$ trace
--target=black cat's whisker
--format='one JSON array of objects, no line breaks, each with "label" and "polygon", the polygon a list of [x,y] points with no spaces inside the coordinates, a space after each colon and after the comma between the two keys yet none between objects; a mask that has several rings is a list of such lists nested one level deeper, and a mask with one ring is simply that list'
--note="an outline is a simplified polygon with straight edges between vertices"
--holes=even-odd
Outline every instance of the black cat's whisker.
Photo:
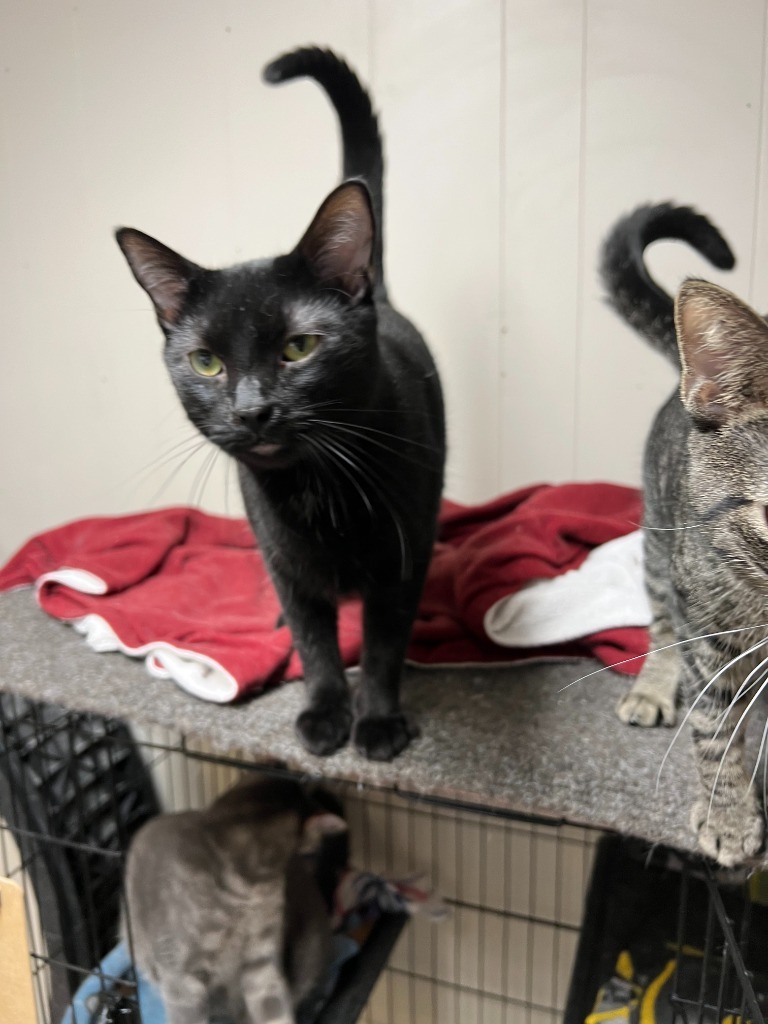
[{"label": "black cat's whisker", "polygon": [[768,643],[768,637],[765,637],[756,644],[735,656],[719,669],[700,691],[686,712],[671,741],[661,761],[657,774],[656,784],[657,790],[660,783],[660,778],[669,755],[682,732],[691,715],[701,700],[718,679],[734,665]]},{"label": "black cat's whisker", "polygon": [[[365,450],[364,446],[373,445],[394,455],[399,459],[407,461],[424,470],[435,472],[435,467],[420,460],[391,445],[386,444],[377,438],[361,436],[358,431],[368,429],[359,425],[353,427],[333,421],[317,419],[316,423],[334,432],[339,432],[356,440],[361,451]],[[403,441],[405,440],[397,435],[381,431],[376,432]]]},{"label": "black cat's whisker", "polygon": [[318,403],[318,408],[322,405],[334,405],[334,412],[345,413],[350,413],[354,414],[356,418],[362,415],[381,415],[379,414],[391,415],[396,414],[400,419],[410,417],[430,420],[431,414],[423,410],[415,409],[400,409],[376,407],[372,407],[361,409],[350,407],[343,407],[337,402],[330,401],[326,403]]},{"label": "black cat's whisker", "polygon": [[[432,468],[414,458],[383,444],[376,439],[359,437],[354,430],[344,431],[340,438],[337,428],[331,427],[325,427],[331,434],[338,444],[342,444],[342,440],[347,451],[365,459],[367,466],[374,462],[381,477],[386,474],[392,485],[387,489],[392,493],[396,492],[400,479],[396,466],[392,465],[390,460],[385,462],[380,452],[374,449],[379,449],[394,454],[397,458],[410,463],[424,470],[428,470]],[[385,487],[383,478],[380,482]],[[371,445],[376,446],[372,451]]]},{"label": "black cat's whisker", "polygon": [[[369,433],[373,433],[390,438],[398,442],[407,444],[423,448],[429,451],[433,450],[431,446],[422,442],[418,442],[412,439],[408,439],[394,432],[386,431],[363,424],[357,423],[353,427],[349,424],[338,421],[318,420],[324,424],[347,429],[354,433],[358,431],[363,431]],[[397,451],[398,449],[393,448],[389,450]]]},{"label": "black cat's whisker", "polygon": [[355,478],[354,470],[358,470],[358,475],[362,476],[359,465],[343,450],[339,444],[331,441],[327,438],[324,438],[324,443],[329,450],[333,452],[337,459],[339,468],[347,477],[352,482],[367,508],[372,518],[375,518],[375,512],[372,503],[361,482]]},{"label": "black cat's whisker", "polygon": [[[393,467],[383,463],[363,445],[355,445],[355,437],[343,439],[334,438],[335,443],[354,460],[359,472],[373,488],[377,495],[386,506],[394,518],[398,519],[393,503],[395,496],[396,488],[388,488],[382,474],[387,474],[392,482],[397,484],[399,479]],[[364,456],[369,460],[364,465],[359,456]],[[378,475],[373,473],[374,465],[378,471]]]},{"label": "black cat's whisker", "polygon": [[361,478],[372,487],[378,498],[389,514],[396,530],[400,553],[400,569],[402,573],[406,572],[409,563],[408,546],[401,521],[388,495],[387,490],[383,482],[376,479],[369,467],[362,465],[356,457],[353,447],[351,451],[348,442],[346,444],[338,438],[334,438],[334,444],[337,450],[346,454],[350,466],[354,467]]},{"label": "black cat's whisker", "polygon": [[220,450],[216,448],[212,448],[206,456],[201,467],[199,468],[192,486],[190,500],[192,505],[199,506],[202,504],[206,487],[210,479],[211,474],[216,463]]},{"label": "black cat's whisker", "polygon": [[232,459],[227,457],[225,464],[224,493],[224,500],[225,514],[229,516],[231,513],[229,501],[231,481],[231,475]]},{"label": "black cat's whisker", "polygon": [[[305,435],[304,439],[307,443],[308,449],[314,460],[320,467],[324,475],[333,477],[336,467],[334,462],[327,452],[318,444],[316,439]],[[339,528],[339,522],[336,503],[336,494],[331,490],[326,488],[326,497],[332,524],[336,530]]]},{"label": "black cat's whisker", "polygon": [[172,462],[177,458],[187,453],[193,454],[195,450],[203,447],[206,443],[205,439],[201,439],[199,435],[185,436],[179,441],[174,443],[143,466],[127,477],[126,482],[132,482],[139,483],[154,472]]},{"label": "black cat's whisker", "polygon": [[176,466],[161,486],[150,499],[149,504],[152,505],[157,502],[181,471],[186,464],[201,450],[207,447],[208,442],[203,440],[190,451]]},{"label": "black cat's whisker", "polygon": [[324,452],[328,458],[344,475],[353,486],[363,501],[371,517],[375,517],[374,510],[369,498],[345,463],[354,466],[346,455],[341,454],[326,437],[321,440],[319,434],[313,440],[307,439],[311,445]]},{"label": "black cat's whisker", "polygon": [[590,677],[616,668],[621,665],[627,664],[652,654],[701,640],[763,628],[768,628],[768,622],[752,626],[730,629],[694,636],[652,649],[642,654],[634,655],[613,664],[603,666],[577,678],[560,688],[557,692],[561,692],[573,685]]}]

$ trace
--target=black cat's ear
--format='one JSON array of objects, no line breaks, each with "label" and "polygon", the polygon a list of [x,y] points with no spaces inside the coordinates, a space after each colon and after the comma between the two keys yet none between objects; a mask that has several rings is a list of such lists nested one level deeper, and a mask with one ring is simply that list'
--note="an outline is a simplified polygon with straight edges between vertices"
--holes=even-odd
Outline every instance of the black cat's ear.
[{"label": "black cat's ear", "polygon": [[373,278],[372,260],[374,233],[374,219],[369,191],[361,181],[348,181],[337,187],[324,201],[298,246],[297,250],[318,282],[327,287],[338,289],[357,302],[369,292]]},{"label": "black cat's ear", "polygon": [[682,365],[681,394],[684,405],[694,418],[715,426],[726,424],[747,408],[768,404],[768,325],[754,310],[724,288],[704,281],[688,280],[680,287],[675,304],[675,320]]},{"label": "black cat's ear", "polygon": [[137,281],[152,299],[160,325],[169,328],[175,325],[182,309],[192,280],[202,273],[202,269],[153,238],[133,228],[120,228],[115,233],[116,239]]}]

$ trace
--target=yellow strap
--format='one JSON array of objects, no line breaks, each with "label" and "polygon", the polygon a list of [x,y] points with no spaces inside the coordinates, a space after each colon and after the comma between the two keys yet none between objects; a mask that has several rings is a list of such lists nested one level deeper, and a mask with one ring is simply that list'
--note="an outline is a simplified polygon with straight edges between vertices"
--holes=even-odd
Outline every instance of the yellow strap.
[{"label": "yellow strap", "polygon": [[655,1009],[658,996],[663,986],[675,970],[675,960],[670,960],[662,971],[647,987],[642,997],[640,1009],[640,1020],[639,1024],[656,1024],[657,1020]]},{"label": "yellow strap", "polygon": [[634,966],[630,952],[626,950],[622,950],[618,957],[615,968],[616,974],[623,979],[627,981],[632,981],[634,974]]},{"label": "yellow strap", "polygon": [[606,1021],[620,1021],[629,1022],[630,1018],[630,1012],[637,1000],[631,1000],[629,1005],[618,1007],[608,1010],[591,1013],[585,1020],[585,1024],[599,1024]]},{"label": "yellow strap", "polygon": [[0,1024],[37,1024],[37,1019],[31,971],[31,963],[27,935],[23,892],[18,884],[5,877],[0,877],[0,994]]}]

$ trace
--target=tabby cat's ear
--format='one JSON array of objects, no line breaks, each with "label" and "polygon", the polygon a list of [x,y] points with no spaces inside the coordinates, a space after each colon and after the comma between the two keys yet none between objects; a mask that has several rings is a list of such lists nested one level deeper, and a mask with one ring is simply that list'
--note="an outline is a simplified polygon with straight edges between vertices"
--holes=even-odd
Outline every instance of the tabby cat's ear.
[{"label": "tabby cat's ear", "polygon": [[176,324],[192,280],[203,273],[202,269],[153,238],[133,228],[120,228],[115,233],[116,239],[137,281],[151,297],[160,325],[170,329]]},{"label": "tabby cat's ear", "polygon": [[754,310],[724,288],[704,281],[688,280],[680,287],[675,304],[675,320],[682,365],[681,394],[684,405],[694,418],[715,426],[726,424],[749,407],[768,404],[768,325]]},{"label": "tabby cat's ear", "polygon": [[337,187],[324,201],[298,246],[297,250],[318,282],[327,287],[339,289],[354,301],[358,301],[369,292],[373,278],[372,259],[374,232],[374,219],[369,191],[361,181],[348,181]]}]

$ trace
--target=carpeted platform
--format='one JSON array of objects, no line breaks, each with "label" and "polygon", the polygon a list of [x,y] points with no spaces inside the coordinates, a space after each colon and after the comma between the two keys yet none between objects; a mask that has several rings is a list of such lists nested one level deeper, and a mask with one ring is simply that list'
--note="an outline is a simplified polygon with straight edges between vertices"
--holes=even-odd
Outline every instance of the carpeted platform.
[{"label": "carpeted platform", "polygon": [[[695,848],[687,823],[695,775],[686,733],[673,747],[657,785],[657,770],[675,732],[668,729],[640,730],[621,725],[613,710],[629,681],[608,670],[568,685],[597,666],[590,662],[573,661],[489,669],[408,669],[404,691],[405,705],[417,715],[424,735],[391,765],[366,762],[350,747],[325,760],[307,754],[294,736],[293,722],[304,701],[302,684],[288,684],[242,705],[217,706],[188,697],[172,683],[152,680],[143,667],[118,654],[94,654],[72,629],[46,617],[37,607],[30,590],[0,594],[0,690],[141,723],[162,725],[208,741],[217,752],[244,751],[256,761],[279,764],[308,773],[556,821],[607,829],[688,850]],[[753,721],[749,731],[755,749],[763,721]]]}]

